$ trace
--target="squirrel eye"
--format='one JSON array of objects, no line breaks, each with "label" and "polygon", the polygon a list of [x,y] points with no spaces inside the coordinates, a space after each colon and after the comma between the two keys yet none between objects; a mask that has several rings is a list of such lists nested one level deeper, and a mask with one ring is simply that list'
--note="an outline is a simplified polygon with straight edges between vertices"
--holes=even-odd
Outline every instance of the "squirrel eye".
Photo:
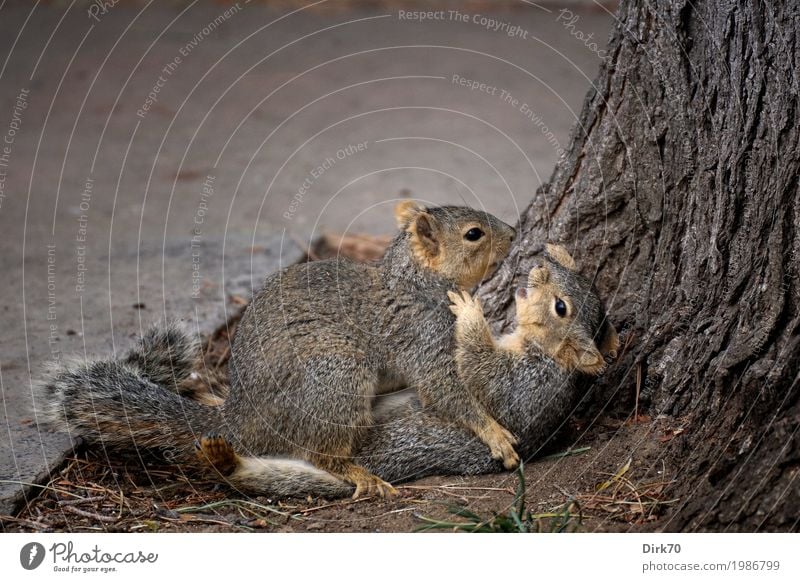
[{"label": "squirrel eye", "polygon": [[567,307],[563,300],[556,298],[555,303],[555,310],[558,316],[564,318],[567,314]]},{"label": "squirrel eye", "polygon": [[484,232],[479,228],[475,227],[470,229],[465,233],[464,237],[466,240],[474,242],[479,240],[480,238],[484,236]]}]

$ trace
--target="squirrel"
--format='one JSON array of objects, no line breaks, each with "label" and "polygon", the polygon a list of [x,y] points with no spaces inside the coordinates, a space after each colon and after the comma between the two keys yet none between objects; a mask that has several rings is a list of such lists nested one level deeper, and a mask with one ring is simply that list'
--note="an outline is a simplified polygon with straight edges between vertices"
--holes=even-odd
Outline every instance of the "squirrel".
[{"label": "squirrel", "polygon": [[392,485],[353,461],[353,455],[373,426],[373,398],[402,384],[415,388],[419,404],[444,422],[455,423],[487,444],[489,455],[511,469],[519,463],[513,435],[490,416],[481,400],[459,380],[452,334],[454,319],[446,300],[446,292],[473,288],[506,257],[516,233],[513,228],[486,212],[458,206],[424,207],[411,200],[397,204],[395,215],[400,229],[379,264],[363,265],[342,258],[290,266],[268,277],[243,314],[233,340],[229,365],[230,393],[221,406],[210,406],[181,396],[180,385],[188,378],[198,351],[196,342],[175,324],[149,330],[123,359],[63,365],[38,386],[36,402],[47,423],[109,446],[159,448],[168,459],[189,465],[198,463],[192,444],[201,433],[226,436],[201,439],[200,451],[214,467],[228,468],[218,451],[235,447],[258,459],[259,482],[269,481],[274,494],[295,494],[307,489],[323,495],[355,488],[354,499],[364,494],[395,495]]},{"label": "squirrel", "polygon": [[[456,361],[459,375],[490,413],[514,434],[518,441],[518,452],[524,458],[533,458],[554,435],[584,395],[577,380],[579,374],[598,375],[605,368],[605,356],[615,359],[619,348],[618,334],[607,318],[604,305],[590,281],[578,273],[575,262],[563,246],[547,245],[544,260],[530,271],[526,287],[518,289],[515,294],[516,326],[513,332],[494,339],[485,318],[480,302],[465,292],[448,294],[452,302],[451,309],[456,316]],[[469,475],[501,472],[504,466],[486,454],[486,446],[461,427],[445,420],[423,406],[415,394],[405,391],[380,397],[374,408],[374,422],[356,455],[361,465],[388,481],[401,482],[433,475]],[[223,437],[208,434],[200,439],[199,446],[210,468],[221,474],[228,483],[243,491],[262,492],[271,485],[272,476],[264,473],[265,460],[238,454],[232,444]],[[332,482],[326,483],[327,496],[345,496],[351,490],[340,480],[338,491]]]}]

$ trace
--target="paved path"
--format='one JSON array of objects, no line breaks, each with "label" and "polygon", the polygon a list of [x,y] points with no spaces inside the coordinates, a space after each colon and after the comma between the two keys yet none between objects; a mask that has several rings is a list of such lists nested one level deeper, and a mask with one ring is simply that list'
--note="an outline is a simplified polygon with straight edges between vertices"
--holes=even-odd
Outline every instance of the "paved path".
[{"label": "paved path", "polygon": [[482,205],[511,223],[552,169],[597,71],[612,18],[602,11],[568,14],[528,6],[504,12],[445,12],[426,22],[388,8],[375,12],[310,10],[289,14],[258,5],[209,3],[122,3],[88,15],[86,2],[43,4],[7,1],[0,12],[0,225],[2,236],[0,387],[3,405],[0,438],[0,513],[7,513],[22,499],[20,483],[36,482],[70,449],[69,437],[37,428],[30,390],[46,361],[67,355],[108,354],[124,350],[141,327],[167,314],[182,317],[204,331],[224,322],[231,293],[243,294],[265,274],[301,256],[300,246],[323,230],[386,233],[394,227],[390,208],[404,189],[427,201]]}]

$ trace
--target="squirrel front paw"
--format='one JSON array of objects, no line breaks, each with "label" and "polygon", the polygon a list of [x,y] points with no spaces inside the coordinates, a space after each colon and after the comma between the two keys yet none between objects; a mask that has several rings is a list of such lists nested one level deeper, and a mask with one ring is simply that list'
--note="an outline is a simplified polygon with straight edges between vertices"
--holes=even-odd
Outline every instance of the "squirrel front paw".
[{"label": "squirrel front paw", "polygon": [[514,448],[518,441],[510,432],[495,422],[481,434],[481,438],[485,444],[489,447],[492,458],[503,462],[504,467],[509,470],[515,469],[519,465],[520,461],[519,457]]},{"label": "squirrel front paw", "polygon": [[467,291],[456,292],[452,291],[448,291],[448,297],[451,301],[450,310],[457,318],[465,317],[472,314],[478,314],[483,315],[482,306],[479,299],[470,295]]}]

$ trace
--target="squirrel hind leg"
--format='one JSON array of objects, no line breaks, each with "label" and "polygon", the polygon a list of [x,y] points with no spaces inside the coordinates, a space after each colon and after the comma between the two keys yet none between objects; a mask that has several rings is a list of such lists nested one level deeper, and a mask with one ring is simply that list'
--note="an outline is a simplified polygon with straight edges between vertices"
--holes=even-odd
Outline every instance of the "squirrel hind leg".
[{"label": "squirrel hind leg", "polygon": [[313,398],[304,400],[306,422],[302,436],[303,449],[295,451],[317,468],[355,486],[354,498],[370,495],[388,497],[397,493],[392,486],[353,462],[353,452],[373,424],[372,411],[372,401],[381,384],[383,377],[364,363],[368,359],[367,354],[354,350],[348,354],[335,357],[314,354],[303,361],[305,377],[302,394],[314,394]]}]

